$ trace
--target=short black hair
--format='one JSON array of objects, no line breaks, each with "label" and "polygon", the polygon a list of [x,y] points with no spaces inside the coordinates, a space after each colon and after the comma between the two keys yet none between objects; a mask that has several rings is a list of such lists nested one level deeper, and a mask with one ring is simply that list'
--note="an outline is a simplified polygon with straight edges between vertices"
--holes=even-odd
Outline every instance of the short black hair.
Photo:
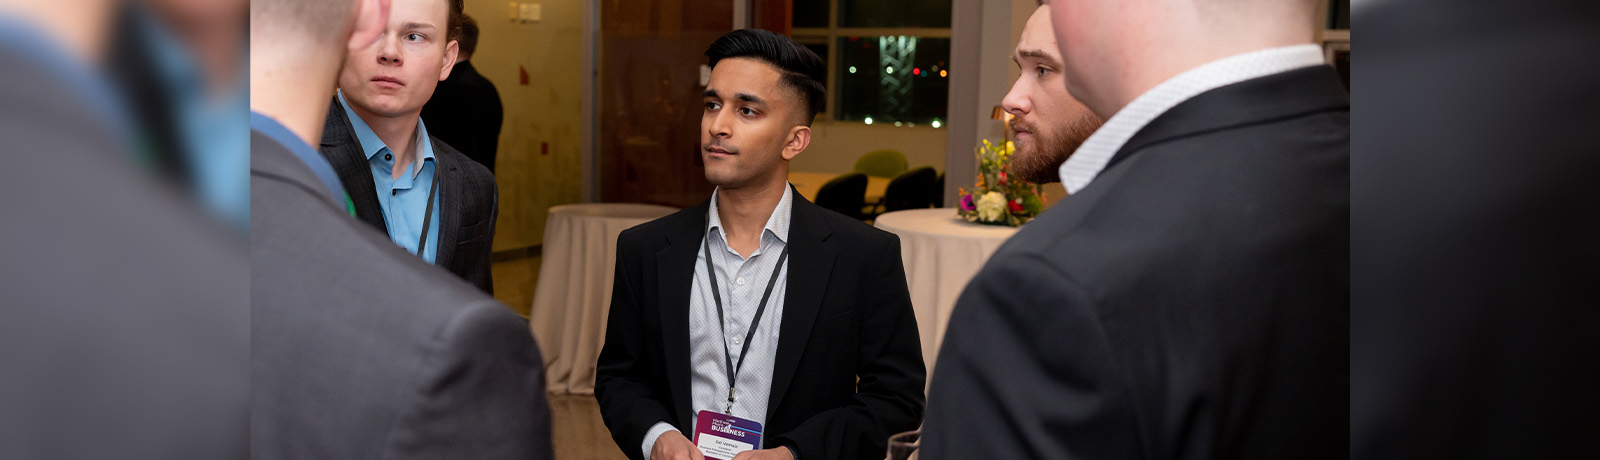
[{"label": "short black hair", "polygon": [[804,124],[809,126],[816,115],[824,109],[826,96],[822,81],[826,78],[826,67],[822,59],[809,49],[788,37],[761,29],[740,29],[725,34],[712,43],[705,53],[709,60],[710,67],[714,68],[720,60],[740,57],[757,59],[779,68],[782,74],[782,82],[801,95],[807,106],[807,115]]},{"label": "short black hair", "polygon": [[458,43],[459,54],[465,57],[470,58],[475,52],[478,41],[479,30],[476,21],[470,16],[462,14],[461,19]]}]

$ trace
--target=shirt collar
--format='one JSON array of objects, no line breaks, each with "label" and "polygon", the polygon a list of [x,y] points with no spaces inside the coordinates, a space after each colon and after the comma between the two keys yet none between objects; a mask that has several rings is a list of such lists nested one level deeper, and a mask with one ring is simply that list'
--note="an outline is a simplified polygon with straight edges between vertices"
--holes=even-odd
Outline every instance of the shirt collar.
[{"label": "shirt collar", "polygon": [[[787,243],[791,219],[792,201],[791,185],[786,183],[785,192],[764,226],[764,233],[770,233],[782,242]],[[714,191],[710,201],[709,218],[707,229],[708,234],[712,229],[721,229],[721,224],[717,201],[717,195],[720,190],[720,187]]]},{"label": "shirt collar", "polygon": [[1059,169],[1062,185],[1071,193],[1076,193],[1086,187],[1133,136],[1157,117],[1186,100],[1213,89],[1248,80],[1324,63],[1323,51],[1317,45],[1305,44],[1265,49],[1222,58],[1186,71],[1145,92],[1115,114],[1071,155]]},{"label": "shirt collar", "polygon": [[250,111],[250,126],[251,130],[262,133],[288,150],[297,157],[322,181],[336,201],[345,195],[342,185],[328,161],[307,143],[278,121],[262,113]]},{"label": "shirt collar", "polygon": [[[385,150],[391,150],[376,134],[366,122],[355,113],[340,89],[337,94],[342,107],[351,123],[353,129],[362,148],[362,151],[369,161]],[[419,161],[413,162],[413,176],[420,174],[424,162],[436,159],[425,125],[422,120],[418,117],[415,144],[419,150],[417,157]]]}]

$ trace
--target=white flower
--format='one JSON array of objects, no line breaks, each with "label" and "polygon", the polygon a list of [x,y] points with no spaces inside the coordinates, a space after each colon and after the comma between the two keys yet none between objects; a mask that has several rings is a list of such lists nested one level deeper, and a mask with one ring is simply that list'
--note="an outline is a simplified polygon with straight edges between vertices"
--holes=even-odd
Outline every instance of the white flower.
[{"label": "white flower", "polygon": [[976,204],[977,211],[981,220],[991,222],[995,222],[1004,218],[1007,207],[1006,200],[1002,194],[998,192],[992,191],[981,196]]}]

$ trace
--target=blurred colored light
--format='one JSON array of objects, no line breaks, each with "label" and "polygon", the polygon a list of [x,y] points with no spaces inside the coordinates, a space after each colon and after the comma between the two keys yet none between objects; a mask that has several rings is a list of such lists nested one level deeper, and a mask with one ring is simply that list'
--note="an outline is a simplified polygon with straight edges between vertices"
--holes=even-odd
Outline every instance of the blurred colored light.
[{"label": "blurred colored light", "polygon": [[947,71],[943,70],[940,71],[940,76],[943,77],[947,77]]},{"label": "blurred colored light", "polygon": [[871,117],[869,116],[864,119],[865,124],[869,125],[873,124],[873,121]]},{"label": "blurred colored light", "polygon": [[912,75],[921,75],[920,68],[914,68],[912,73],[914,74]]},{"label": "blurred colored light", "polygon": [[941,122],[937,119],[932,121],[931,126],[934,128],[940,128],[941,126]]},{"label": "blurred colored light", "polygon": [[886,71],[888,74],[892,74],[894,71],[893,67],[892,66],[890,67],[886,67]]},{"label": "blurred colored light", "polygon": [[850,66],[848,70],[849,73],[854,74],[857,72],[857,68],[854,66]]}]

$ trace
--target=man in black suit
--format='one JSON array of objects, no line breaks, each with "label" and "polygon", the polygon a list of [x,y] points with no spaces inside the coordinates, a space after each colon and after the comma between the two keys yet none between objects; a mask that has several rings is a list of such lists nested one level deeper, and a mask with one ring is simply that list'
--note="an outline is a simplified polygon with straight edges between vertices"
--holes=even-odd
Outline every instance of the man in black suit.
[{"label": "man in black suit", "polygon": [[718,187],[708,202],[625,231],[619,236],[615,286],[595,390],[605,421],[619,447],[632,459],[679,460],[704,458],[692,440],[698,413],[728,414],[764,425],[762,441],[734,459],[881,459],[889,435],[916,428],[922,415],[925,370],[896,237],[807,202],[787,184],[787,163],[809,145],[811,121],[822,108],[824,65],[819,57],[794,41],[767,31],[748,29],[725,34],[706,51],[713,69],[704,97],[701,139],[707,179]]},{"label": "man in black suit", "polygon": [[924,458],[1343,458],[1349,456],[1349,97],[1312,42],[1316,1],[1131,0],[1104,2],[1062,0],[1050,3],[1067,89],[1108,122],[1065,160],[1059,174],[1072,194],[1008,240],[967,287],[954,309],[933,377],[922,449]]},{"label": "man in black suit", "polygon": [[550,425],[541,358],[524,320],[473,287],[424,263],[348,213],[340,180],[309,142],[321,138],[322,113],[347,47],[364,47],[386,34],[386,1],[258,0],[251,3],[252,189],[250,360],[251,365],[249,457],[257,458],[458,458],[551,459]]},{"label": "man in black suit", "polygon": [[473,17],[463,15],[462,27],[459,42],[460,57],[446,79],[440,82],[421,113],[422,118],[429,121],[432,135],[456,148],[466,156],[483,165],[493,174],[503,119],[503,111],[501,99],[493,83],[476,71],[471,62],[478,42],[479,29]]},{"label": "man in black suit", "polygon": [[427,125],[419,118],[423,106],[432,95],[435,85],[450,74],[457,57],[456,37],[462,15],[462,0],[395,0],[386,35],[371,45],[350,49],[339,79],[340,90],[329,105],[320,150],[337,172],[358,218],[387,233],[395,243],[489,293],[493,294],[490,259],[495,222],[498,212],[497,189],[493,175],[484,167],[428,133]]}]

